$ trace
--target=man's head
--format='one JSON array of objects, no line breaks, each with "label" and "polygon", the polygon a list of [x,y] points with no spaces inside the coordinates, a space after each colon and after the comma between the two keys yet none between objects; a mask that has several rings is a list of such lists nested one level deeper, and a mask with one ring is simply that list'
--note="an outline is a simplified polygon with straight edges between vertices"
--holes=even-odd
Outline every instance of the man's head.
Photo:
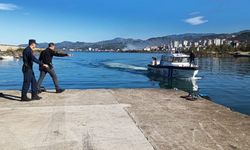
[{"label": "man's head", "polygon": [[55,50],[55,44],[51,42],[51,43],[48,44],[48,46],[51,50]]},{"label": "man's head", "polygon": [[37,44],[36,41],[37,40],[31,39],[29,41],[29,45],[33,51],[35,49]]}]

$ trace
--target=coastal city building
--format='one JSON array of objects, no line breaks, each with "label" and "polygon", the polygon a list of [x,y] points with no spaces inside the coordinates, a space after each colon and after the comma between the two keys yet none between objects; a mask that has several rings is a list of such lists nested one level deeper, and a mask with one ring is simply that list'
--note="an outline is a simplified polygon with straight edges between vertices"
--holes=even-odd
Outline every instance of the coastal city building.
[{"label": "coastal city building", "polygon": [[221,44],[221,39],[216,39],[218,38],[214,39],[214,43],[216,46],[220,46]]},{"label": "coastal city building", "polygon": [[197,47],[199,46],[199,42],[194,42],[194,46]]},{"label": "coastal city building", "polygon": [[179,46],[179,41],[174,41],[174,48],[178,48]]},{"label": "coastal city building", "polygon": [[183,41],[183,46],[186,47],[187,47],[189,42],[186,40]]},{"label": "coastal city building", "polygon": [[213,43],[211,39],[209,39],[208,42],[208,46],[212,45]]},{"label": "coastal city building", "polygon": [[232,40],[224,38],[215,38],[213,39],[202,39],[189,41],[188,39],[182,40],[177,40],[171,41],[168,43],[161,45],[149,46],[144,48],[143,50],[146,51],[159,51],[176,50],[181,49],[188,50],[193,47],[194,49],[195,47],[197,51],[204,50],[209,46],[215,45],[213,46],[229,45],[233,46],[235,48],[240,46],[240,42],[236,40]]}]

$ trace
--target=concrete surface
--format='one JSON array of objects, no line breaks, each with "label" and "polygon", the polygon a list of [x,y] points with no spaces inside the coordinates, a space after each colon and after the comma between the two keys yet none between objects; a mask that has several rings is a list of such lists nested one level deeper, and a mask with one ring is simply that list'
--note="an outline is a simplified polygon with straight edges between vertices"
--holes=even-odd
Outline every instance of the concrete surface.
[{"label": "concrete surface", "polygon": [[250,117],[230,110],[224,107],[203,99],[196,101],[187,101],[179,97],[187,93],[180,91],[156,89],[117,89],[111,90],[101,89],[99,90],[69,90],[61,94],[56,94],[52,92],[40,94],[44,98],[40,101],[24,102],[19,102],[20,91],[0,91],[6,95],[5,99],[0,97],[0,149],[51,149],[55,150],[68,149],[99,150],[166,150],[170,149],[211,150],[229,150],[231,149],[250,150]]}]

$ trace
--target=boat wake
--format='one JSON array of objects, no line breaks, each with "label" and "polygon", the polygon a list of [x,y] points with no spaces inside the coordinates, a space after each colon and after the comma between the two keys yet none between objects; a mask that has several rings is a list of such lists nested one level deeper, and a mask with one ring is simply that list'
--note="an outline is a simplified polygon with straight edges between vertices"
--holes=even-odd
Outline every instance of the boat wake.
[{"label": "boat wake", "polygon": [[132,65],[120,63],[108,62],[104,62],[106,63],[103,63],[105,67],[114,69],[118,69],[124,71],[140,71],[144,72],[148,70],[147,69],[146,67],[143,67]]},{"label": "boat wake", "polygon": [[197,80],[201,80],[203,78],[201,77],[193,77],[190,79]]},{"label": "boat wake", "polygon": [[177,79],[186,80],[191,80],[189,81],[194,80],[201,80],[202,78],[203,77],[199,77],[195,76],[197,77],[184,78],[179,78]]}]

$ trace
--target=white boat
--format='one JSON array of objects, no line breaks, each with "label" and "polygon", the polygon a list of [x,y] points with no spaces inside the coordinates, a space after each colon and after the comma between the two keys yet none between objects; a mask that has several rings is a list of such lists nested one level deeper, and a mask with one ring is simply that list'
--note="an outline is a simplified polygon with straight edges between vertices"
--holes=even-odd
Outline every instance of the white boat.
[{"label": "white boat", "polygon": [[190,63],[190,56],[182,53],[170,53],[162,55],[162,56],[160,61],[157,61],[154,57],[152,63],[148,65],[148,70],[150,74],[153,74],[162,76],[170,78],[172,77],[181,78],[195,78],[198,73],[198,65],[193,64],[195,63]]},{"label": "white boat", "polygon": [[14,57],[12,56],[0,56],[0,60],[9,61],[15,60],[14,59]]}]

